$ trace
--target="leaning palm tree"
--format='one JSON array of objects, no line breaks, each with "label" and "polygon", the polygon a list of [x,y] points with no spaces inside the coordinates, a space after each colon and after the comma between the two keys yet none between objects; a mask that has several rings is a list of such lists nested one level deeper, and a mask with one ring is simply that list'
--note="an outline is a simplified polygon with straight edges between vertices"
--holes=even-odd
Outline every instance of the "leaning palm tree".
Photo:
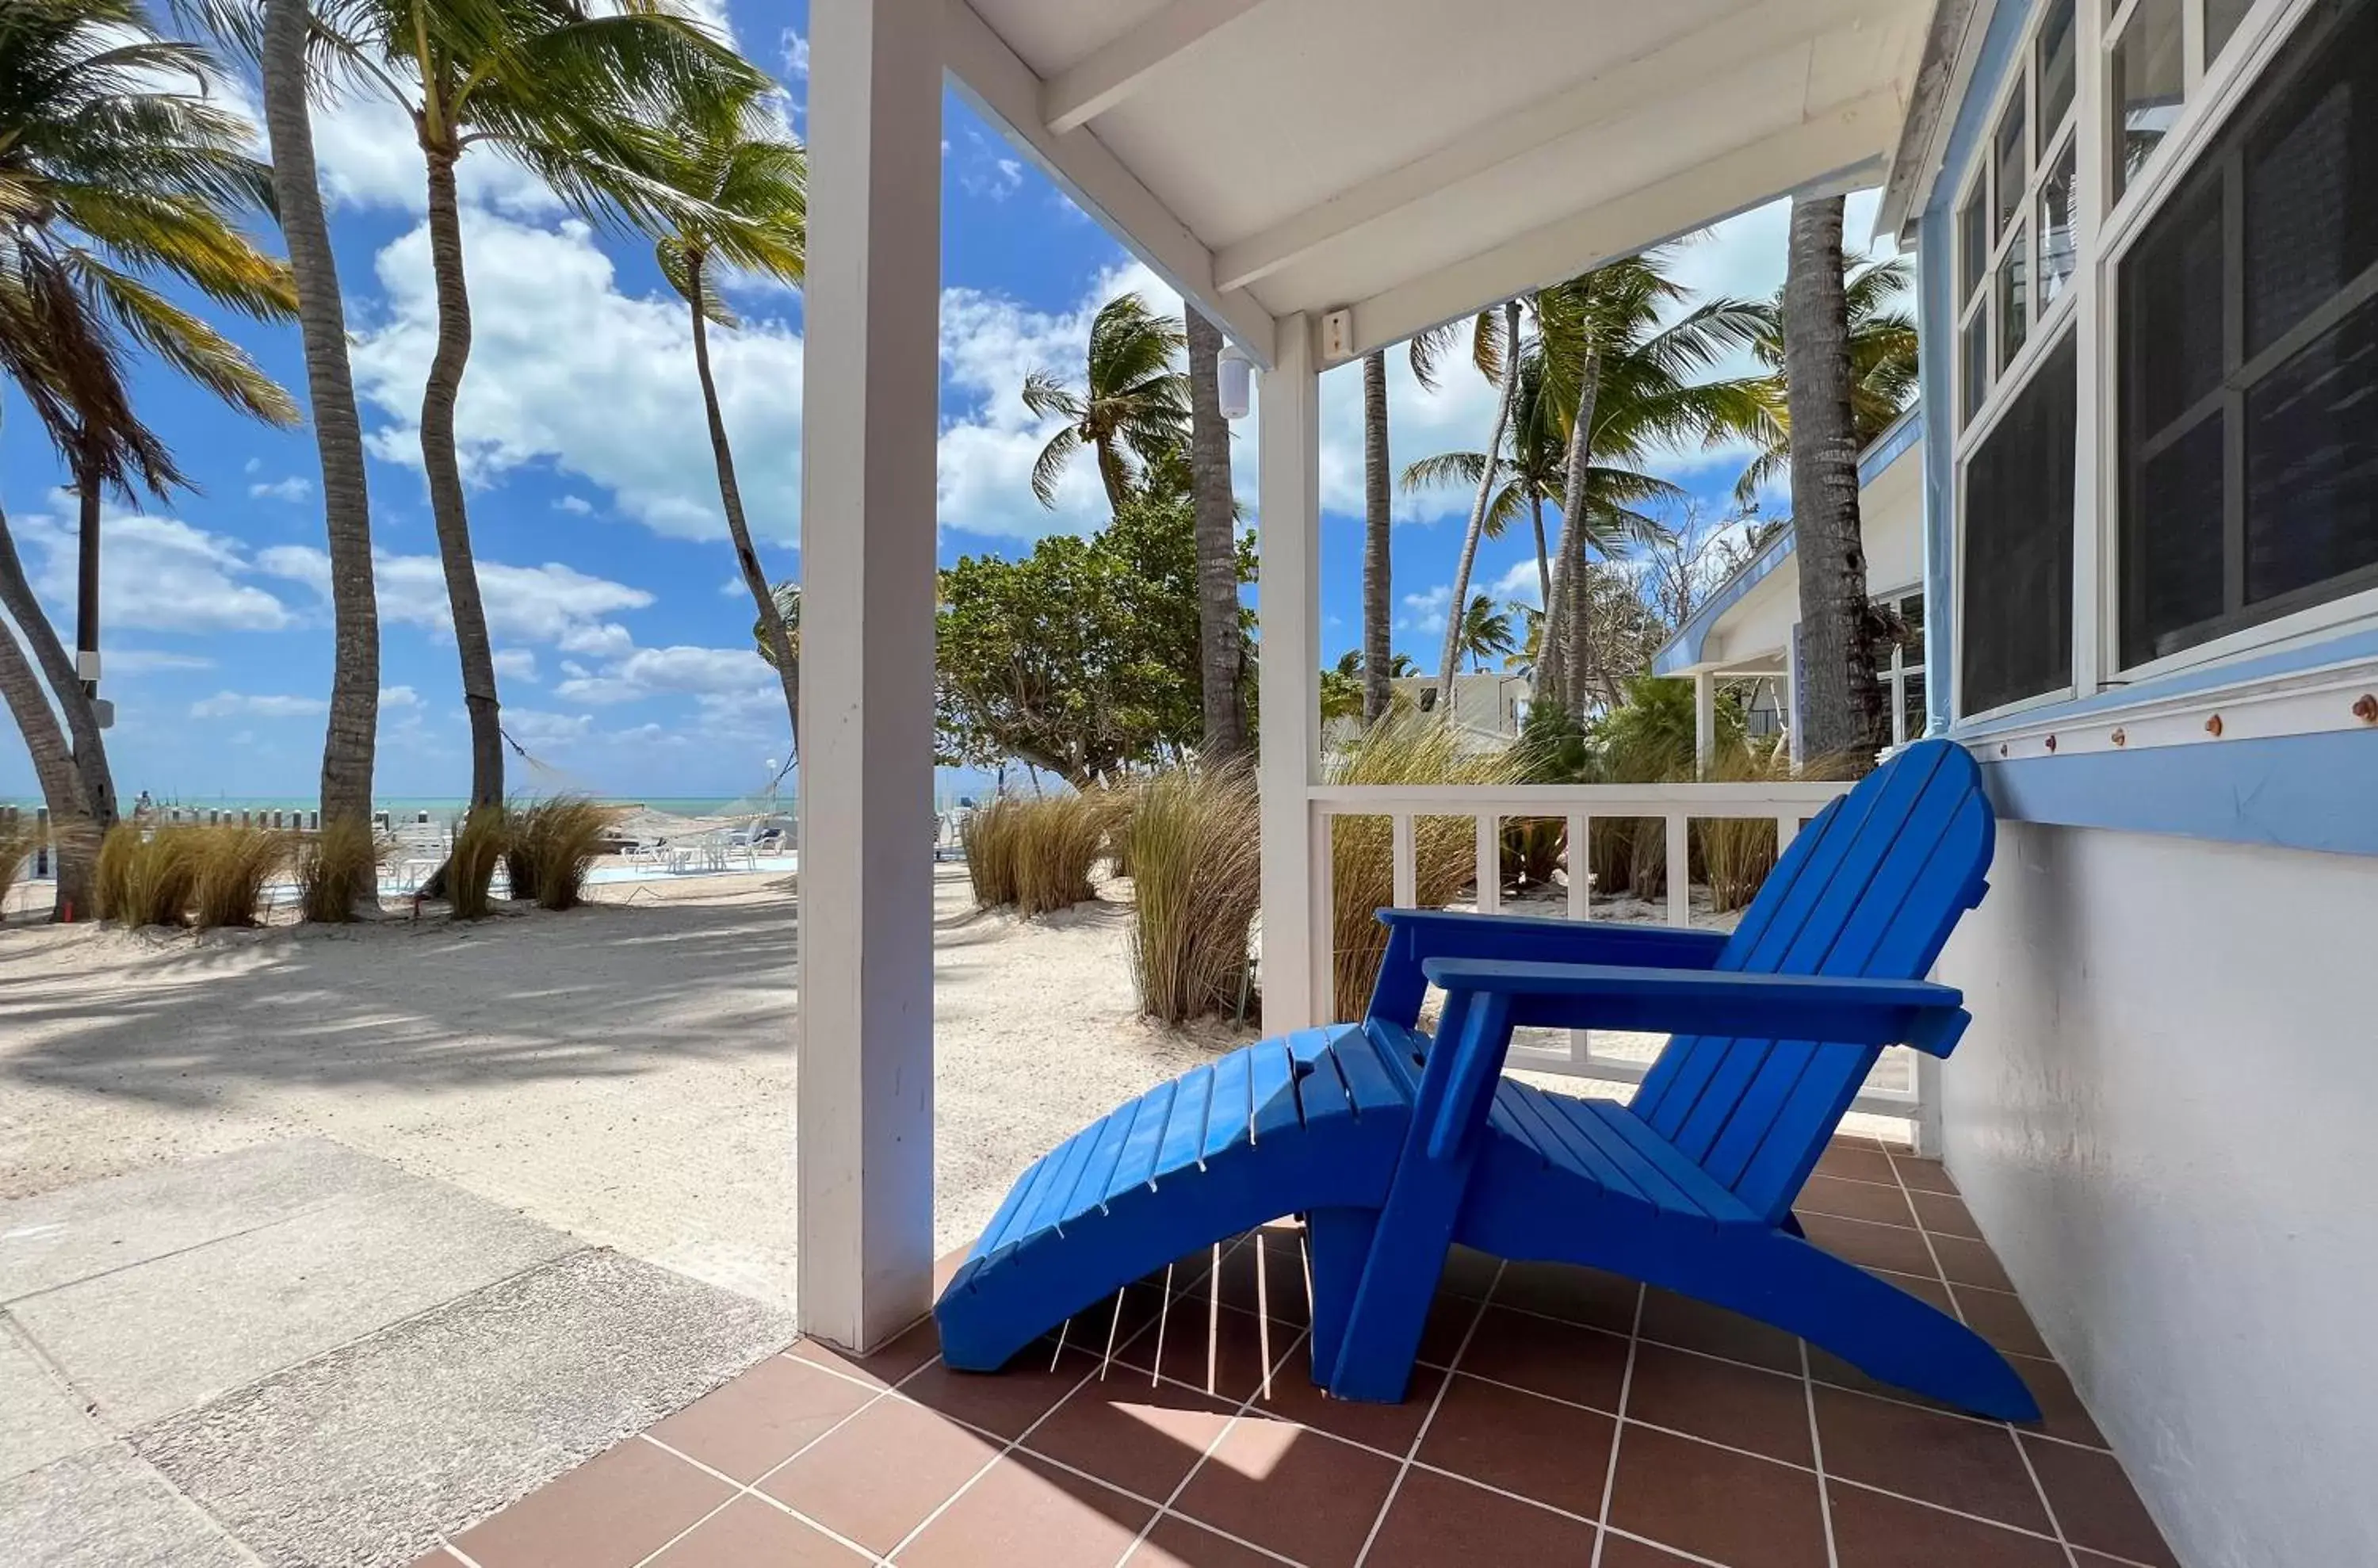
[{"label": "leaning palm tree", "polygon": [[[1497,539],[1524,510],[1532,522],[1541,597],[1550,595],[1550,558],[1543,513],[1546,502],[1557,505],[1562,498],[1566,455],[1565,428],[1543,393],[1543,361],[1540,346],[1531,342],[1523,348],[1515,409],[1507,432],[1507,443],[1495,468],[1502,484],[1493,487],[1481,532],[1483,538]],[[1481,452],[1449,452],[1419,460],[1408,465],[1398,481],[1408,492],[1457,485],[1476,488],[1485,475],[1489,459]],[[1615,475],[1610,481],[1611,493],[1627,487]]]},{"label": "leaning palm tree", "polygon": [[[211,97],[221,84],[213,59],[198,45],[158,35],[137,0],[16,0],[0,24],[0,370],[18,385],[70,473],[79,503],[77,648],[92,655],[99,649],[100,524],[104,494],[164,493],[185,482],[168,450],[133,411],[126,360],[136,344],[241,410],[280,425],[296,421],[291,400],[233,343],[160,288],[170,280],[260,320],[286,318],[295,304],[287,269],[252,246],[235,221],[241,209],[270,209],[268,171],[246,152],[253,128]],[[93,695],[30,592],[12,547],[0,551],[0,600],[18,620],[73,739],[72,759],[97,830],[113,821],[114,797]]]},{"label": "leaning palm tree", "polygon": [[[1481,312],[1472,327],[1473,359],[1480,370],[1498,382],[1495,408],[1448,600],[1454,607],[1466,604],[1479,545],[1485,532],[1499,456],[1515,406],[1520,368],[1520,302],[1515,298],[1503,306],[1498,321],[1495,312]],[[1449,710],[1459,662],[1458,636],[1460,616],[1447,617],[1447,636],[1440,663],[1439,701]]]},{"label": "leaning palm tree", "polygon": [[[685,203],[642,172],[653,127],[703,104],[761,90],[765,78],[668,0],[643,0],[617,8],[590,0],[318,0],[310,34],[315,61],[327,72],[393,100],[414,124],[426,175],[426,221],[437,310],[436,340],[419,415],[422,455],[457,646],[471,736],[474,806],[496,806],[503,796],[504,742],[491,645],[475,571],[455,428],[455,410],[473,341],[456,171],[463,153],[482,143],[530,168],[581,216],[608,223],[622,212],[654,229]],[[203,0],[213,12],[236,12],[244,0]]]},{"label": "leaning palm tree", "polygon": [[1203,728],[1200,756],[1213,766],[1226,766],[1250,750],[1245,704],[1236,513],[1230,467],[1230,432],[1219,408],[1218,359],[1224,344],[1220,331],[1191,305],[1184,305],[1190,411],[1189,460],[1199,616],[1199,663]]},{"label": "leaning palm tree", "polygon": [[806,162],[800,146],[781,134],[757,91],[687,104],[655,138],[647,174],[684,199],[655,245],[659,269],[689,304],[694,363],[702,392],[724,513],[740,573],[756,609],[756,633],[764,657],[779,675],[796,754],[799,746],[799,669],[785,617],[768,583],[751,534],[711,363],[708,327],[735,328],[738,319],[713,284],[715,269],[727,269],[798,285],[805,278]]},{"label": "leaning palm tree", "polygon": [[1023,403],[1036,416],[1064,421],[1036,459],[1031,480],[1035,495],[1046,508],[1055,506],[1057,482],[1076,454],[1087,447],[1094,454],[1111,509],[1119,511],[1133,493],[1145,466],[1184,445],[1189,436],[1190,388],[1175,361],[1186,345],[1186,329],[1173,319],[1153,312],[1136,293],[1122,295],[1100,308],[1091,325],[1084,385],[1078,391],[1065,377],[1043,368],[1028,373],[1022,390]]},{"label": "leaning palm tree", "polygon": [[[1912,404],[1919,389],[1917,328],[1911,314],[1897,304],[1913,282],[1912,266],[1903,258],[1866,263],[1846,252],[1842,259],[1848,349],[1853,436],[1861,451],[1881,437]],[[1784,289],[1780,285],[1774,296],[1759,307],[1760,324],[1750,346],[1759,362],[1771,372],[1765,390],[1774,428],[1737,483],[1735,500],[1743,505],[1756,501],[1761,489],[1788,472],[1790,444],[1788,392],[1783,371],[1785,358]]]}]

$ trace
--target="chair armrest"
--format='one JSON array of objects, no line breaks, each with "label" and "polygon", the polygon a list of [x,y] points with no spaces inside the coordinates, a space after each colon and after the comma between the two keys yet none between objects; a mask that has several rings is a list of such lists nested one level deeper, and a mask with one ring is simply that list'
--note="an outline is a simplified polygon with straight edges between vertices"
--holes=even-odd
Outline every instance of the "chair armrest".
[{"label": "chair armrest", "polygon": [[1369,1011],[1370,1015],[1412,1028],[1427,988],[1423,964],[1437,959],[1476,959],[1511,961],[1608,964],[1707,971],[1727,942],[1727,934],[1650,925],[1453,911],[1382,909],[1376,916],[1390,933]]},{"label": "chair armrest", "polygon": [[1609,1029],[1802,1040],[1863,1046],[1904,1043],[1941,1057],[1949,1055],[1968,1021],[1960,990],[1928,982],[1850,976],[1783,974],[1448,958],[1423,961],[1424,977],[1447,990],[1507,996],[1513,1025]]}]

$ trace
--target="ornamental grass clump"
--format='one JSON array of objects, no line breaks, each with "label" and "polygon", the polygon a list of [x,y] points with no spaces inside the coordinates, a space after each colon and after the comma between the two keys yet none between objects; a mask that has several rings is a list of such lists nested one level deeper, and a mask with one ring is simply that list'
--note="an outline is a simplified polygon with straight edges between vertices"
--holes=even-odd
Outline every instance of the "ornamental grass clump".
[{"label": "ornamental grass clump", "polygon": [[377,837],[367,821],[357,816],[327,820],[318,832],[304,837],[295,852],[294,870],[302,918],[310,923],[343,923],[354,919],[356,911],[378,903],[379,872],[389,856],[390,846]]},{"label": "ornamental grass clump", "polygon": [[219,825],[201,827],[167,828],[150,840],[152,853],[162,841],[179,839],[186,845],[189,865],[188,910],[191,923],[200,930],[226,927],[251,927],[261,923],[265,888],[290,865],[294,847],[290,834],[248,826]]},{"label": "ornamental grass clump", "polygon": [[444,877],[451,917],[460,920],[484,919],[492,910],[490,888],[494,872],[507,849],[508,816],[500,806],[473,807],[455,830]]},{"label": "ornamental grass clump", "polygon": [[1025,802],[1001,795],[973,813],[963,826],[962,841],[972,888],[978,908],[997,908],[1015,903],[1017,829]]},{"label": "ornamental grass clump", "polygon": [[42,847],[44,840],[38,820],[27,814],[12,813],[0,815],[0,911],[5,911],[6,901],[18,876],[36,851]]},{"label": "ornamental grass clump", "polygon": [[580,796],[563,795],[542,801],[510,815],[504,856],[513,899],[534,899],[540,908],[555,911],[570,910],[581,902],[588,870],[611,839],[618,813]]},{"label": "ornamental grass clump", "polygon": [[[1330,818],[1333,891],[1333,1019],[1362,1017],[1389,935],[1375,911],[1394,902],[1391,818],[1382,815],[1339,815]],[[1481,786],[1519,782],[1526,777],[1529,758],[1522,746],[1486,752],[1467,751],[1445,720],[1435,716],[1390,714],[1366,730],[1327,767],[1327,782],[1334,785],[1431,784]],[[1431,910],[1451,902],[1474,881],[1477,862],[1475,816],[1422,815],[1413,820],[1416,906]]]},{"label": "ornamental grass clump", "polygon": [[168,826],[149,834],[139,824],[123,822],[111,828],[102,840],[94,874],[93,891],[100,917],[127,926],[179,925],[185,923],[196,893],[199,864],[196,838],[203,829]]},{"label": "ornamental grass clump", "polygon": [[1026,917],[1067,909],[1096,897],[1091,873],[1104,848],[1111,812],[1103,791],[1065,793],[1020,802],[1015,847],[1015,906],[1019,915]]},{"label": "ornamental grass clump", "polygon": [[1251,771],[1241,766],[1215,768],[1180,767],[1149,778],[1135,790],[1129,846],[1135,886],[1134,925],[1128,950],[1143,1012],[1172,1024],[1210,1013],[1236,1014],[1247,995],[1253,959],[1252,932],[1261,900],[1257,795]]}]

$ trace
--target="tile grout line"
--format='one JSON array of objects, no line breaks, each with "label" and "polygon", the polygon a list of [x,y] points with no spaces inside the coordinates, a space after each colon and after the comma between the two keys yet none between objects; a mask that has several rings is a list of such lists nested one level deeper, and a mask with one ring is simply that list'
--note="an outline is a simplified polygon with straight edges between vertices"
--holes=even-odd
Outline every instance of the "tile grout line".
[{"label": "tile grout line", "polygon": [[1638,1297],[1628,1336],[1628,1348],[1618,1403],[1618,1412],[1614,1421],[1611,1449],[1605,1470],[1605,1479],[1596,1520],[1596,1530],[1591,1560],[1591,1568],[1600,1568],[1603,1558],[1629,1395],[1640,1339],[1641,1323],[1648,1297],[1648,1285],[1637,1282]]},{"label": "tile grout line", "polygon": [[1840,1568],[1840,1559],[1831,1507],[1829,1480],[1823,1465],[1821,1437],[1815,1400],[1815,1381],[1811,1371],[1812,1362],[1807,1340],[1800,1339],[1799,1348],[1805,1405],[1808,1417],[1812,1465],[1815,1471],[1829,1568]]},{"label": "tile grout line", "polygon": [[1489,1283],[1485,1296],[1475,1301],[1472,1316],[1438,1387],[1374,1520],[1354,1562],[1354,1568],[1363,1568],[1435,1417],[1459,1372],[1459,1365],[1483,1319],[1484,1313],[1507,1268],[1507,1260],[1498,1260],[1494,1279]]},{"label": "tile grout line", "polygon": [[[2017,1453],[2050,1526],[2054,1538],[2065,1556],[2068,1568],[2078,1568],[2072,1543],[2067,1539],[2057,1513],[2022,1441],[2022,1435],[2012,1421],[1999,1422]],[[1930,1230],[1925,1226],[1895,1157],[1886,1155],[1891,1170],[1918,1224],[1918,1232],[1961,1322],[1964,1321],[1964,1311],[1953,1284],[1948,1279]]]},{"label": "tile grout line", "polygon": [[648,1563],[723,1511],[748,1498],[773,1507],[873,1562],[882,1562],[873,1552],[819,1520],[762,1491],[655,1438],[647,1431],[636,1434],[643,1441],[737,1489],[734,1493],[638,1564]]}]

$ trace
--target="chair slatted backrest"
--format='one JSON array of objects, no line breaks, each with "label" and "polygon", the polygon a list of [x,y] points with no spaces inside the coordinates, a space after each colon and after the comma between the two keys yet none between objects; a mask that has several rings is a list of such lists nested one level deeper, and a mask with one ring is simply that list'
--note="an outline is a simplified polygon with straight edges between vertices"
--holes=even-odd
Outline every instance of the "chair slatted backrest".
[{"label": "chair slatted backrest", "polygon": [[[1963,748],[1944,740],[1910,746],[1813,819],[1781,858],[1713,967],[1742,971],[1917,979],[1928,974],[1959,917],[1983,896],[1994,839],[1994,824],[1975,762]],[[1880,1054],[1879,1049],[1790,1041],[1694,1036],[1673,1039],[1630,1103],[1634,1112],[1764,1218],[1781,1220]]]}]

